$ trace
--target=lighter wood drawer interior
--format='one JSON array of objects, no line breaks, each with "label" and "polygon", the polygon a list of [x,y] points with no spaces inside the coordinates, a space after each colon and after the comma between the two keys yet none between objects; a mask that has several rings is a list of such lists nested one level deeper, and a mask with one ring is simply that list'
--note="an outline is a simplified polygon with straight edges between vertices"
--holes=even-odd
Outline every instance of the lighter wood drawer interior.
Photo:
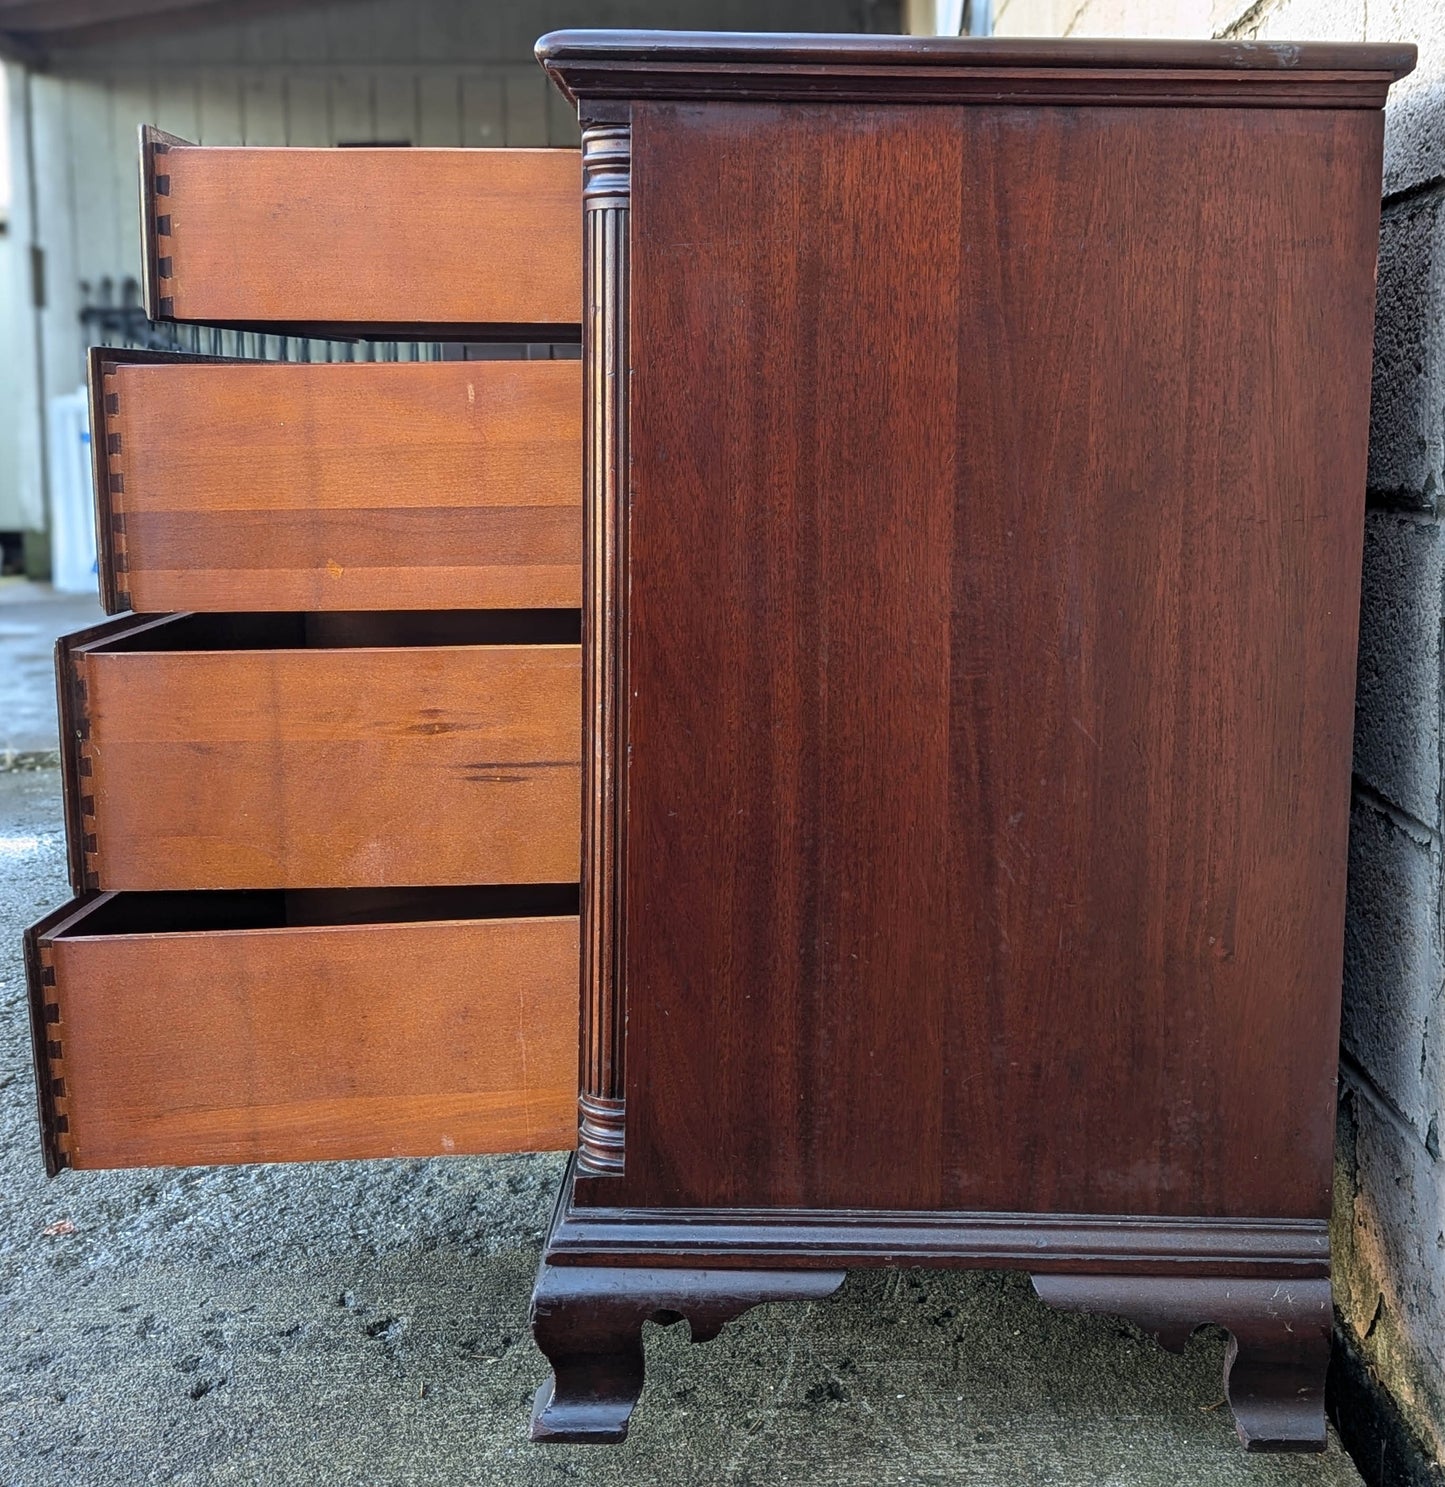
[{"label": "lighter wood drawer interior", "polygon": [[575,607],[580,603],[581,386],[578,362],[542,361],[322,364],[228,362],[99,350],[92,353],[91,375],[101,556],[101,586],[109,612],[412,609]]},{"label": "lighter wood drawer interior", "polygon": [[395,614],[273,615],[184,615],[107,625],[66,642],[62,654],[73,873],[80,888],[129,890],[395,887],[576,881],[580,835],[580,653],[573,611],[480,611]]},{"label": "lighter wood drawer interior", "polygon": [[575,1144],[578,1011],[576,889],[429,890],[381,895],[253,893],[99,895],[61,911],[32,930],[27,943],[43,1123],[50,1169],[305,1160],[565,1149]]}]

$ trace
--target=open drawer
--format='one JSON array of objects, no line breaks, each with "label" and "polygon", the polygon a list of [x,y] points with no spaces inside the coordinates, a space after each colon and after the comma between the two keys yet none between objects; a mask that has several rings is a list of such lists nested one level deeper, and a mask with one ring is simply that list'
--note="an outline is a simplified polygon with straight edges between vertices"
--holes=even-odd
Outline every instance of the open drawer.
[{"label": "open drawer", "polygon": [[576,149],[452,149],[200,147],[147,127],[141,133],[146,311],[152,319],[357,335],[456,336],[473,339],[576,340],[581,320],[581,165]]},{"label": "open drawer", "polygon": [[96,348],[89,354],[101,591],[108,612],[225,611],[577,607],[580,603],[581,364],[567,361],[270,364]]},{"label": "open drawer", "polygon": [[575,886],[368,893],[91,894],[44,919],[27,933],[25,949],[47,1170],[566,1149],[575,1145],[578,1024],[578,939]]},{"label": "open drawer", "polygon": [[353,888],[572,882],[578,878],[580,827],[580,656],[577,613],[560,610],[238,615],[188,614],[112,621],[61,640],[57,649],[72,877],[77,889]]}]

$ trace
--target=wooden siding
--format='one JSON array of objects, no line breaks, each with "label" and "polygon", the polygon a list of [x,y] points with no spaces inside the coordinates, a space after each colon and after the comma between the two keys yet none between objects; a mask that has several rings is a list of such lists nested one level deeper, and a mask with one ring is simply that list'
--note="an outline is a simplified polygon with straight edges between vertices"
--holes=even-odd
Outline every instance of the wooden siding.
[{"label": "wooden siding", "polygon": [[[212,25],[192,24],[58,53],[49,72],[30,76],[30,124],[36,183],[34,223],[27,206],[23,109],[15,110],[15,216],[2,293],[17,307],[16,360],[23,364],[17,419],[0,428],[0,528],[29,524],[42,508],[38,440],[45,398],[83,383],[85,346],[100,338],[81,326],[82,286],[138,278],[140,263],[137,196],[137,126],[146,122],[199,144],[318,145],[404,140],[419,146],[576,146],[576,119],[531,56],[538,35],[575,20],[575,9],[559,0],[494,0],[334,0],[296,12]],[[684,9],[666,0],[598,0],[587,13],[590,26],[689,26],[729,30],[853,30],[858,23],[851,0],[703,0]],[[44,253],[46,304],[31,315],[28,244],[34,240]],[[245,346],[197,344],[203,351],[277,356],[278,346],[250,337]],[[896,28],[897,6],[886,0],[872,14],[876,29]]]}]

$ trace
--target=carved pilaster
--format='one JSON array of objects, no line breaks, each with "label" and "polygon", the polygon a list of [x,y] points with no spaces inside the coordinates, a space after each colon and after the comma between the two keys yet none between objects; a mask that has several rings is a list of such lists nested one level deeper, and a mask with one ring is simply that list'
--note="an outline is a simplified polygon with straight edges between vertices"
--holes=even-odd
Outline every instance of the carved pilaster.
[{"label": "carved pilaster", "polygon": [[581,922],[582,948],[582,1042],[578,1172],[595,1176],[616,1175],[623,1171],[625,986],[622,904],[627,730],[628,392],[628,245],[630,206],[630,128],[624,124],[598,124],[583,131],[584,275],[583,352],[584,358],[583,729],[584,789]]}]

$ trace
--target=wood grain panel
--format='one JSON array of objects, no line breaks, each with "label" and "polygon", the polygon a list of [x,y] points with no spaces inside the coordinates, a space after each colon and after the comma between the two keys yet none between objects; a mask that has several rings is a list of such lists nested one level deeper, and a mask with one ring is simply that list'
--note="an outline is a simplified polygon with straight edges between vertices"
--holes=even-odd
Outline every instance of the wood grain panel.
[{"label": "wood grain panel", "polygon": [[81,760],[87,886],[109,889],[349,887],[576,881],[580,830],[580,660],[575,645],[427,645],[328,649],[124,650],[102,645],[77,651],[73,664],[83,700]]},{"label": "wood grain panel", "polygon": [[924,1209],[1310,1218],[1328,1214],[1381,115],[1268,109],[690,105],[649,101],[632,107],[631,469],[626,772],[626,1176],[577,1180],[578,1204]]},{"label": "wood grain panel", "polygon": [[153,131],[142,131],[148,312],[153,318],[227,325],[301,327],[363,331],[514,334],[535,340],[576,337],[580,320],[580,169],[577,151],[536,149],[280,149],[194,146]]},{"label": "wood grain panel", "polygon": [[85,912],[37,939],[45,1052],[41,1078],[61,1092],[51,1095],[55,1157],[66,1166],[89,1168],[434,1155],[571,1148],[575,1141],[577,926],[573,917],[557,917],[134,933],[88,933]]},{"label": "wood grain panel", "polygon": [[581,370],[576,362],[526,361],[303,365],[206,362],[176,358],[127,362],[126,353],[97,351],[91,361],[107,437],[96,444],[102,526],[108,531],[102,587],[112,607],[155,613],[182,610],[326,610],[576,606],[580,601]]}]

